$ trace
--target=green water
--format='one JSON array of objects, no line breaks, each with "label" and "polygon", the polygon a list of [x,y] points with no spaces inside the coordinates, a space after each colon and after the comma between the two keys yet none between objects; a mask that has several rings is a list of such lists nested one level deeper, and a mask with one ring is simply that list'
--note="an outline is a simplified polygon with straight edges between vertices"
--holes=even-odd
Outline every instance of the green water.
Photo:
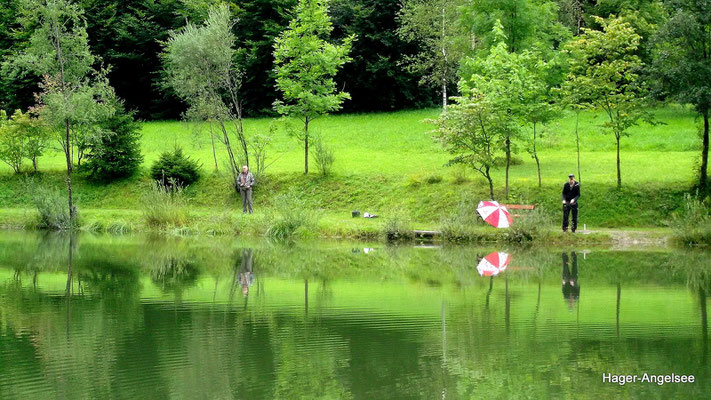
[{"label": "green water", "polygon": [[[325,242],[284,245],[224,238],[176,239],[145,237],[35,235],[22,233],[0,233],[0,399],[192,399],[342,399],[577,398],[706,398],[711,391],[706,294],[711,290],[711,263],[707,254],[697,252],[487,248],[465,247],[424,248]],[[695,375],[695,383],[632,383],[623,385],[602,382],[603,373]],[[508,251],[511,263],[494,277],[481,276],[476,266],[481,258],[494,251]]]}]

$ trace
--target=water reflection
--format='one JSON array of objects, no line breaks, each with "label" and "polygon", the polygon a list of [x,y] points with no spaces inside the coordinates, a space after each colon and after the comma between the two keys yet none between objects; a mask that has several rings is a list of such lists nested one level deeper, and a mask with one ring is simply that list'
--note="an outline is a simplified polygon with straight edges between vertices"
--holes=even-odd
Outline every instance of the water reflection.
[{"label": "water reflection", "polygon": [[[240,243],[218,238],[209,241],[120,237],[0,236],[0,398],[316,398],[322,398],[625,397],[704,397],[709,388],[707,301],[711,263],[704,253],[592,251],[585,260],[574,252],[544,250],[508,251],[508,265],[495,276],[481,276],[477,266],[497,249],[458,247],[431,249],[387,247],[366,254],[352,251],[353,244],[312,243],[287,247],[258,242]],[[600,384],[601,372],[695,373],[698,385],[626,386]],[[587,285],[585,302],[580,303],[579,278]]]},{"label": "water reflection", "polygon": [[578,281],[578,263],[576,251],[572,251],[570,257],[572,260],[572,270],[569,266],[569,258],[566,252],[562,252],[562,291],[564,299],[566,300],[570,309],[573,310],[579,299],[580,293],[580,287]]}]

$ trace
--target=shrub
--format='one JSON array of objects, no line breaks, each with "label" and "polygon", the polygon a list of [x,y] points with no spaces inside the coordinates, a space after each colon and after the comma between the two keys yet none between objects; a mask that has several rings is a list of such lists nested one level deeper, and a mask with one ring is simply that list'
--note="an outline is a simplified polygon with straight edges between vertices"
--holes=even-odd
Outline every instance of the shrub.
[{"label": "shrub", "polygon": [[469,181],[469,178],[467,174],[467,170],[462,166],[457,166],[457,167],[453,169],[452,176],[452,183],[457,185],[465,183]]},{"label": "shrub", "polygon": [[440,219],[440,228],[443,238],[448,241],[464,241],[471,240],[474,236],[474,227],[483,223],[476,212],[478,202],[473,194],[464,193],[460,199],[454,212]]},{"label": "shrub", "polygon": [[317,167],[323,176],[328,176],[331,172],[332,168],[335,158],[333,151],[327,146],[324,143],[320,136],[316,136],[313,140],[314,157]]},{"label": "shrub", "polygon": [[34,171],[37,172],[37,158],[41,156],[48,143],[49,135],[48,131],[42,127],[40,121],[29,113],[22,113],[19,109],[8,119],[5,111],[0,110],[0,160],[12,168],[15,173],[20,173],[24,159],[28,159],[33,162]]},{"label": "shrub", "polygon": [[390,216],[386,218],[383,227],[383,233],[388,241],[392,241],[409,240],[413,238],[414,234],[409,217],[401,210],[395,210]]},{"label": "shrub", "polygon": [[683,206],[681,211],[673,215],[670,225],[673,230],[675,240],[687,245],[706,245],[711,244],[711,216],[707,202],[699,199],[698,196],[692,196],[686,193]]},{"label": "shrub", "polygon": [[430,184],[436,184],[442,182],[442,178],[440,175],[434,174],[428,174],[425,178],[425,183]]},{"label": "shrub", "polygon": [[164,152],[151,168],[151,175],[153,179],[159,182],[163,186],[171,186],[175,184],[181,187],[185,187],[193,183],[199,179],[199,171],[200,167],[198,163],[189,157],[184,155],[181,147],[177,146],[173,151]]},{"label": "shrub", "polygon": [[270,238],[276,240],[288,240],[307,229],[315,226],[317,222],[317,215],[308,207],[307,203],[296,196],[292,193],[279,195],[274,199],[275,213],[268,218],[266,235]]},{"label": "shrub", "polygon": [[182,187],[175,182],[170,182],[166,185],[157,181],[153,181],[143,196],[143,214],[146,225],[150,227],[162,229],[184,227],[190,222],[190,216],[186,199]]},{"label": "shrub", "polygon": [[70,217],[66,198],[62,196],[60,192],[56,190],[40,186],[34,186],[32,189],[32,200],[38,212],[39,220],[37,227],[41,229],[58,230],[68,230],[73,228],[70,222]]},{"label": "shrub", "polygon": [[139,167],[143,160],[140,150],[141,135],[138,124],[130,113],[121,112],[116,114],[100,125],[104,133],[94,142],[87,144],[85,162],[81,166],[81,170],[88,171],[91,178],[103,181],[108,181],[132,175]]},{"label": "shrub", "polygon": [[515,219],[507,233],[507,239],[512,242],[527,242],[540,239],[548,233],[548,229],[553,223],[551,216],[540,207],[537,207],[533,210],[524,214],[520,217]]}]

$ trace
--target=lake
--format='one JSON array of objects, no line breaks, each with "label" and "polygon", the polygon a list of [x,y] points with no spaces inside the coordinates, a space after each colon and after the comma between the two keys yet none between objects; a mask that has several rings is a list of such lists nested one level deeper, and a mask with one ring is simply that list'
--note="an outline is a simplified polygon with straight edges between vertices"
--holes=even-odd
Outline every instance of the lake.
[{"label": "lake", "polygon": [[[711,393],[707,309],[711,280],[709,253],[663,249],[539,248],[448,246],[395,246],[349,242],[301,242],[291,245],[222,237],[170,238],[155,236],[98,236],[1,232],[0,237],[0,399],[144,399],[457,399],[480,398],[705,398]],[[645,375],[694,375],[694,383],[640,382]],[[638,376],[636,383],[603,382],[603,374]]]}]

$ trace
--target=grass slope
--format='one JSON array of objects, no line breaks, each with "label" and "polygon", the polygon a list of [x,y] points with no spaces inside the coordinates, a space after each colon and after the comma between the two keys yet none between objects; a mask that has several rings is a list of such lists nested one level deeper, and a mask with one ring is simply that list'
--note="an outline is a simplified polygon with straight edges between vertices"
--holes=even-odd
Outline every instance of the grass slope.
[{"label": "grass slope", "polygon": [[[444,167],[449,157],[427,133],[433,128],[424,120],[437,117],[439,110],[433,109],[390,113],[338,115],[317,119],[311,127],[334,151],[336,158],[333,176],[323,178],[314,174],[303,176],[303,150],[281,122],[273,132],[268,179],[255,191],[256,208],[269,207],[274,194],[291,191],[323,210],[325,219],[348,225],[356,222],[346,220],[352,208],[387,215],[401,208],[420,225],[433,227],[442,216],[451,212],[462,198],[485,199],[488,193],[483,179],[459,167]],[[602,115],[589,112],[580,115],[582,203],[580,220],[591,228],[660,226],[679,205],[693,182],[700,145],[697,124],[693,112],[681,106],[670,106],[653,111],[663,125],[634,127],[622,141],[623,190],[615,189],[615,167],[614,138],[601,130]],[[140,219],[141,195],[148,182],[146,171],[162,152],[178,145],[203,164],[203,179],[186,190],[197,213],[216,214],[238,209],[238,198],[230,189],[224,167],[225,153],[218,143],[217,152],[219,171],[215,171],[208,128],[174,121],[144,123],[142,147],[145,158],[142,172],[131,178],[107,185],[95,184],[80,176],[75,179],[75,191],[80,209],[85,213],[115,218],[118,214],[129,220]],[[543,187],[538,189],[535,164],[527,152],[529,145],[525,140],[518,142],[517,164],[511,167],[511,195],[508,202],[538,204],[555,215],[559,210],[560,189],[569,172],[577,172],[574,135],[575,114],[571,113],[545,128],[538,147],[543,176]],[[9,168],[3,165],[0,169],[0,208],[0,221],[10,224],[28,213],[19,209],[31,208],[30,194],[24,189],[27,177],[12,175]],[[63,189],[63,156],[57,152],[50,152],[38,161],[42,174],[33,178]],[[244,126],[248,135],[269,134],[272,119],[247,119]],[[497,192],[501,198],[504,170],[500,167],[494,175]]]}]

